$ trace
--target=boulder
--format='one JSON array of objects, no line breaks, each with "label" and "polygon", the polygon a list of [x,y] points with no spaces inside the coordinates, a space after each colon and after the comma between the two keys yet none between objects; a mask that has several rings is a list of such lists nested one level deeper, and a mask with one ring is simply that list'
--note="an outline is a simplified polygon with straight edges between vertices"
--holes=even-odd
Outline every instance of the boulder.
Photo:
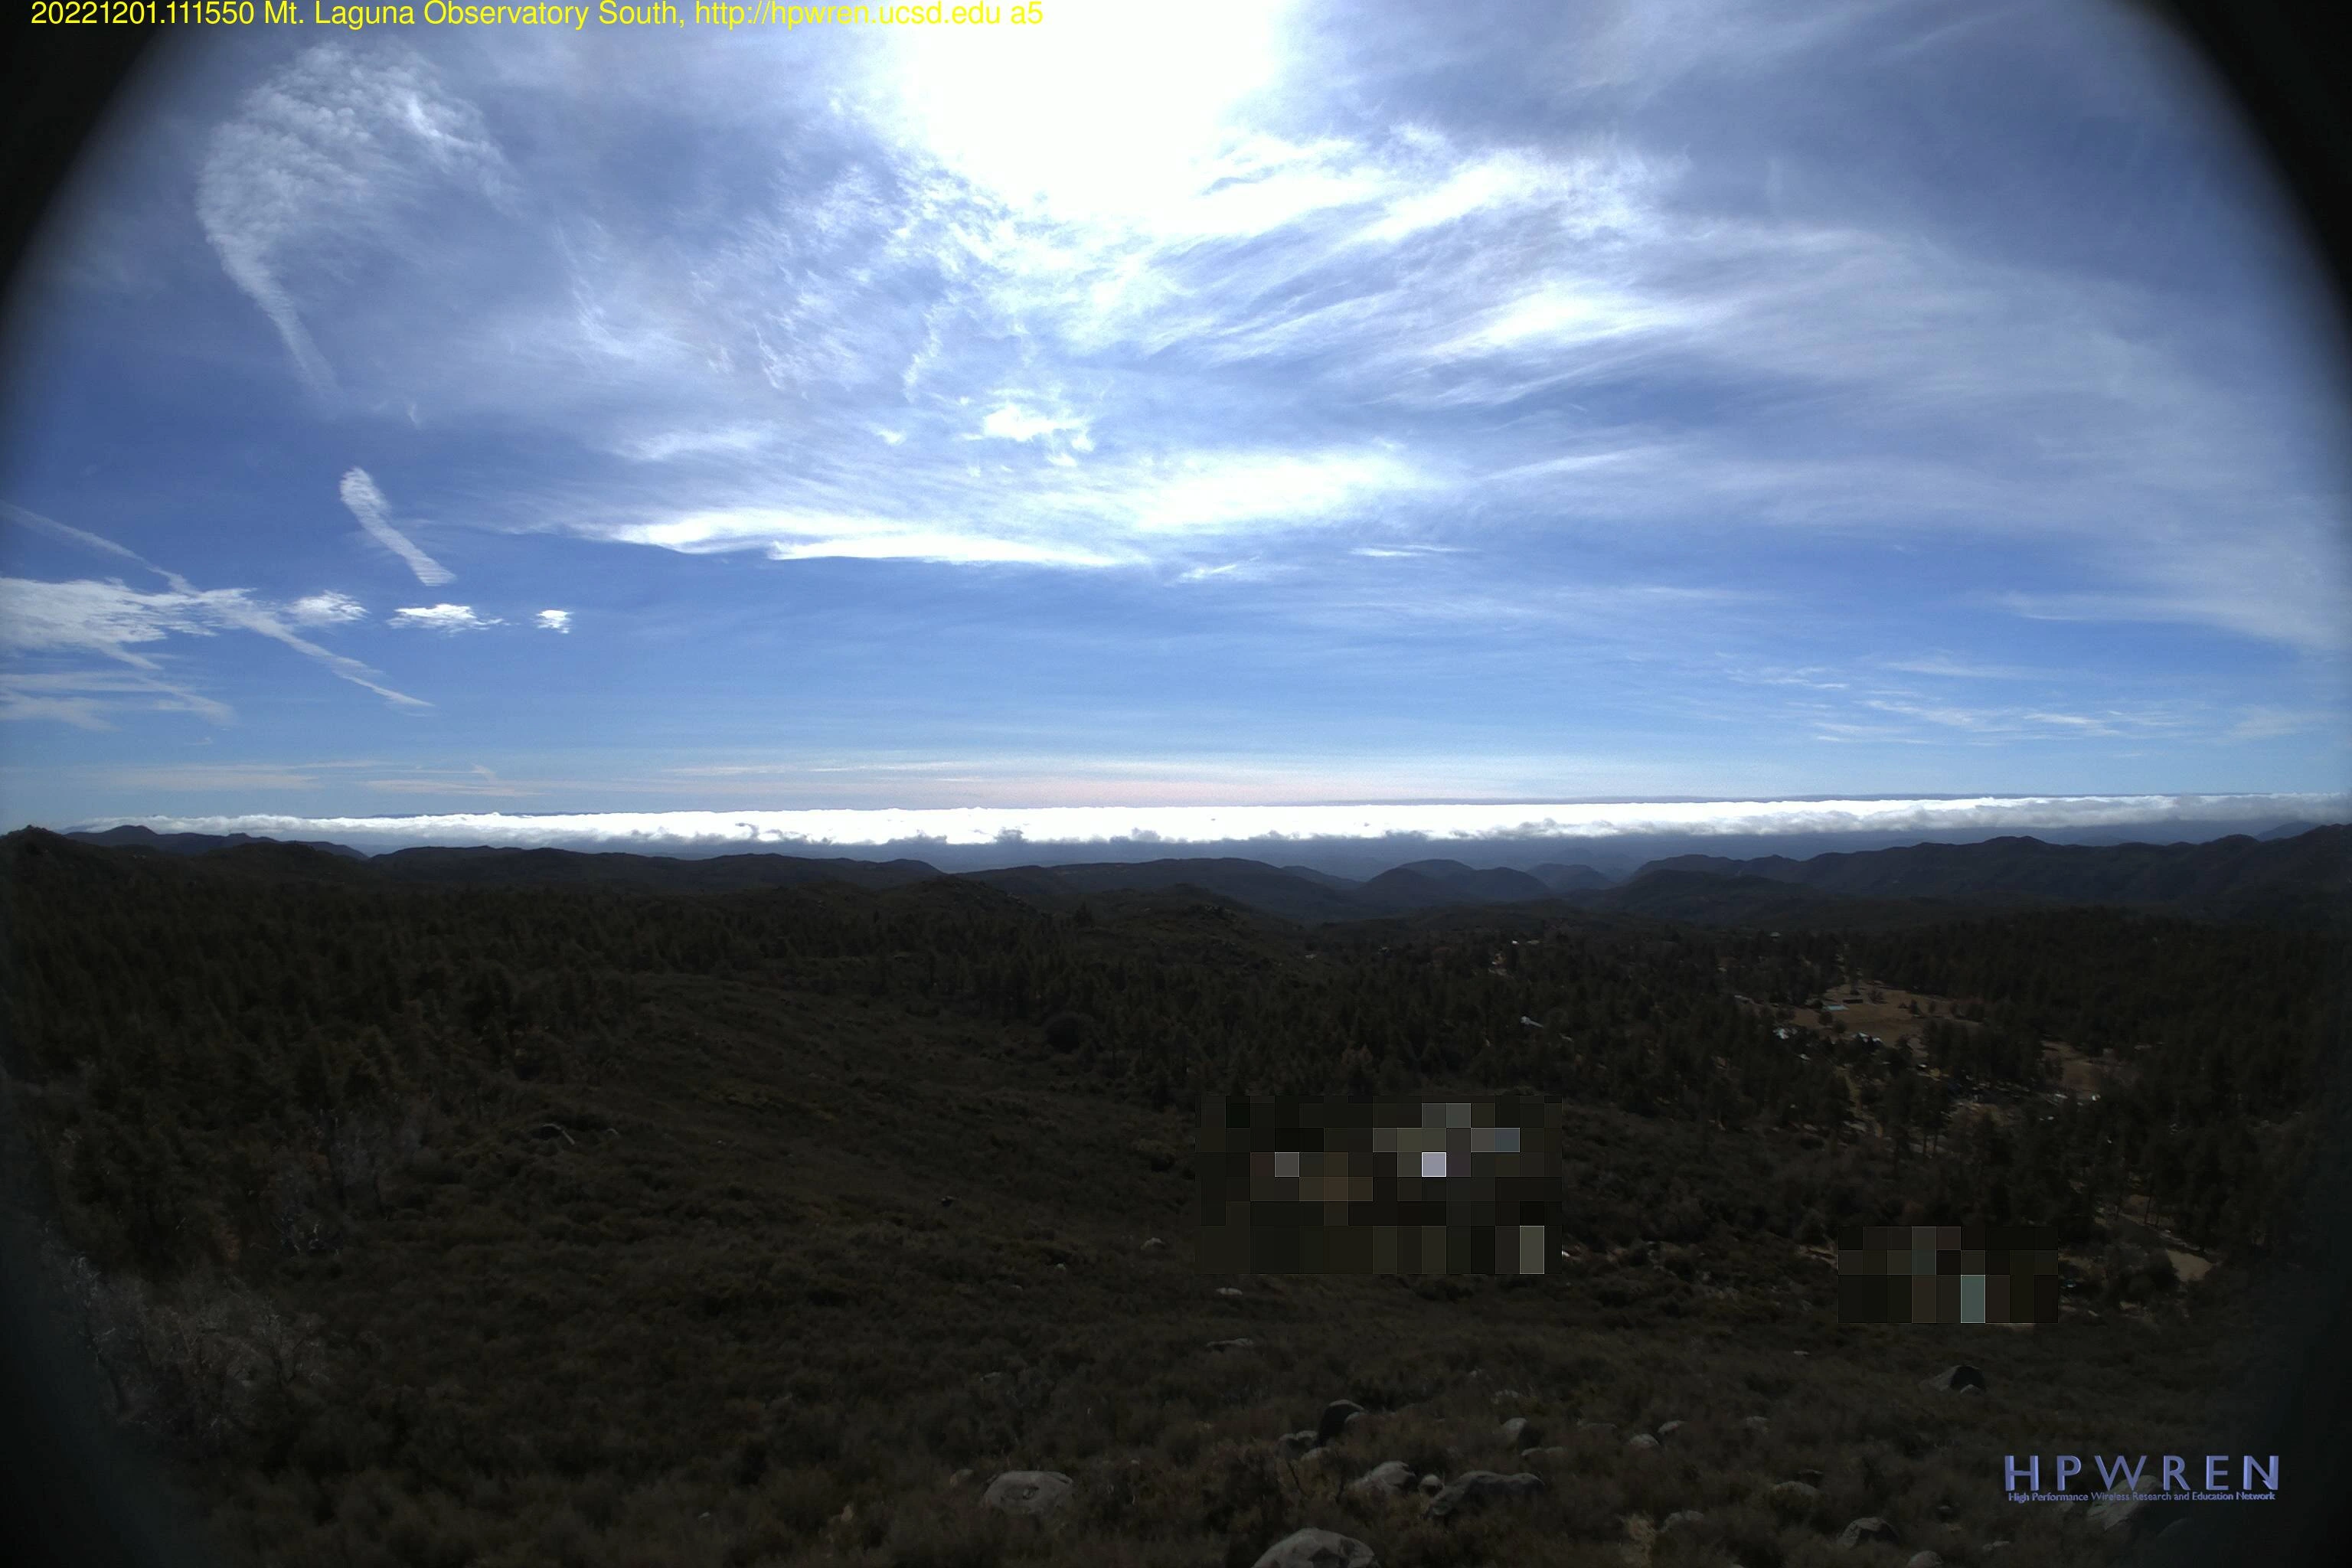
[{"label": "boulder", "polygon": [[1373,1550],[1360,1541],[1321,1529],[1302,1529],[1275,1543],[1255,1562],[1255,1568],[1378,1568]]},{"label": "boulder", "polygon": [[1793,1479],[1818,1488],[1824,1484],[1825,1479],[1825,1472],[1816,1468],[1806,1468],[1794,1471]]},{"label": "boulder", "polygon": [[1896,1531],[1885,1519],[1874,1516],[1866,1516],[1850,1521],[1837,1537],[1837,1544],[1843,1548],[1854,1548],[1865,1542],[1894,1543],[1897,1539]]},{"label": "boulder", "polygon": [[1146,1239],[1141,1245],[1141,1250],[1148,1252],[1158,1252],[1165,1249],[1167,1245],[1161,1238],[1156,1237]]},{"label": "boulder", "polygon": [[1685,1427],[1685,1422],[1676,1419],[1660,1424],[1655,1429],[1656,1435],[1662,1441],[1670,1439]]},{"label": "boulder", "polygon": [[1418,1483],[1418,1478],[1411,1466],[1402,1460],[1389,1460],[1381,1463],[1347,1485],[1347,1491],[1360,1496],[1402,1496],[1412,1490]]},{"label": "boulder", "polygon": [[1987,1392],[1989,1387],[1985,1375],[1980,1370],[1966,1363],[1957,1363],[1922,1381],[1921,1386],[1928,1391],[1954,1393]]},{"label": "boulder", "polygon": [[1316,1436],[1318,1443],[1328,1444],[1345,1432],[1349,1417],[1363,1413],[1363,1407],[1352,1400],[1339,1399],[1328,1404],[1319,1419]]},{"label": "boulder", "polygon": [[1932,1551],[1922,1551],[1914,1554],[1908,1561],[1906,1568],[1944,1568],[1944,1561],[1939,1554]]},{"label": "boulder", "polygon": [[1520,1447],[1522,1436],[1528,1432],[1529,1423],[1526,1417],[1515,1416],[1502,1423],[1498,1431],[1504,1442],[1514,1447]]},{"label": "boulder", "polygon": [[1248,1338],[1238,1338],[1208,1342],[1206,1348],[1212,1352],[1221,1352],[1246,1350],[1254,1347],[1255,1342]]},{"label": "boulder", "polygon": [[981,1500],[983,1505],[1010,1514],[1032,1516],[1044,1515],[1068,1500],[1074,1484],[1067,1475],[1056,1472],[1024,1470],[1001,1473],[989,1484]]},{"label": "boulder", "polygon": [[1309,1428],[1284,1435],[1279,1440],[1279,1446],[1286,1457],[1296,1458],[1317,1447],[1316,1433]]},{"label": "boulder", "polygon": [[950,1488],[960,1487],[971,1479],[972,1472],[970,1468],[960,1468],[949,1477],[946,1484]]},{"label": "boulder", "polygon": [[1765,1495],[1768,1504],[1782,1515],[1799,1515],[1810,1512],[1819,1505],[1822,1494],[1817,1487],[1802,1481],[1788,1480],[1777,1484],[1768,1489]]},{"label": "boulder", "polygon": [[1474,1512],[1496,1501],[1530,1498],[1545,1489],[1545,1482],[1530,1472],[1507,1476],[1489,1471],[1471,1471],[1442,1489],[1430,1501],[1425,1511],[1429,1518],[1444,1521]]},{"label": "boulder", "polygon": [[1670,1513],[1659,1528],[1662,1533],[1688,1526],[1702,1521],[1706,1516],[1702,1510],[1685,1510]]},{"label": "boulder", "polygon": [[1244,1294],[1240,1289],[1233,1287],[1223,1287],[1216,1289],[1215,1294],[1220,1298],[1230,1299],[1239,1299]]},{"label": "boulder", "polygon": [[1442,1490],[1444,1483],[1441,1477],[1433,1473],[1422,1475],[1419,1481],[1419,1489],[1424,1495],[1433,1497]]},{"label": "boulder", "polygon": [[1654,1453],[1659,1450],[1660,1445],[1656,1437],[1649,1434],[1638,1434],[1628,1441],[1627,1448],[1630,1453],[1638,1454]]}]

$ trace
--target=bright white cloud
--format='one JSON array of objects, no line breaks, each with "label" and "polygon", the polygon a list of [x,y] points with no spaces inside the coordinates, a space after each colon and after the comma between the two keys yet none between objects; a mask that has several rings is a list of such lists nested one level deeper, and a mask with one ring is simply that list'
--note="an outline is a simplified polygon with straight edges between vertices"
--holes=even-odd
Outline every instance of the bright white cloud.
[{"label": "bright white cloud", "polygon": [[2352,807],[2352,795],[2328,795],[2049,796],[1944,799],[1673,802],[1669,803],[1182,806],[625,812],[528,815],[463,813],[403,816],[290,816],[261,814],[104,819],[106,826],[135,820],[160,830],[398,842],[552,846],[634,842],[651,847],[859,847],[929,841],[960,847],[1018,839],[1035,845],[1073,845],[1140,839],[1170,844],[1265,842],[1269,848],[1301,839],[1377,839],[1392,834],[1469,845],[1482,839],[1684,834],[1727,837],[1902,832],[1927,837],[2276,819],[2340,820]]},{"label": "bright white cloud", "polygon": [[982,421],[982,433],[986,437],[1021,442],[1027,442],[1065,431],[1076,431],[1082,438],[1087,427],[1084,420],[1055,417],[1034,412],[1008,403],[992,411]]},{"label": "bright white cloud", "polygon": [[543,609],[536,613],[535,624],[542,628],[562,634],[568,634],[572,626],[572,612],[563,609]]},{"label": "bright white cloud", "polygon": [[1427,481],[1408,463],[1384,451],[1291,455],[1223,454],[1190,457],[1138,476],[1131,501],[1135,524],[1147,531],[1215,530],[1247,521],[1280,526],[1328,521],[1370,500],[1421,487]]},{"label": "bright white cloud", "polygon": [[432,605],[398,608],[386,623],[396,627],[419,628],[449,634],[485,629],[503,623],[499,618],[480,616],[468,605],[444,603]]},{"label": "bright white cloud", "polygon": [[309,626],[326,626],[350,623],[366,619],[366,607],[347,595],[333,591],[327,591],[293,601],[286,606],[286,616],[296,624]]},{"label": "bright white cloud", "polygon": [[1015,538],[888,519],[749,508],[699,512],[656,522],[613,525],[605,536],[697,554],[761,549],[773,560],[794,560],[827,557],[919,560],[948,563],[1024,563],[1096,568],[1116,563],[1116,557],[1076,544]]}]

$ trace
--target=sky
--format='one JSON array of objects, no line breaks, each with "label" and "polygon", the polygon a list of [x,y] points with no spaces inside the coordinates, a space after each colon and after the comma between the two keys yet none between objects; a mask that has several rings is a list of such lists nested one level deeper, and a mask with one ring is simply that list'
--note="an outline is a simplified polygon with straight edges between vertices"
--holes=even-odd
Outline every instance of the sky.
[{"label": "sky", "polygon": [[459,822],[520,816],[1243,808],[1308,805],[2340,794],[2352,777],[2352,609],[2340,327],[2275,184],[2193,64],[2126,11],[2094,3],[1119,4],[1046,0],[1034,26],[241,27],[183,38],[97,144],[10,299],[0,436],[0,816],[9,824]]}]

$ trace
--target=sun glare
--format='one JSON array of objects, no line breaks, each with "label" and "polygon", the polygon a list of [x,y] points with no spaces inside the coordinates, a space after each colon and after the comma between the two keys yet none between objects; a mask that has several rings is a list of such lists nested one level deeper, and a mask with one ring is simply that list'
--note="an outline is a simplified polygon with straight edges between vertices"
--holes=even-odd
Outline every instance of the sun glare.
[{"label": "sun glare", "polygon": [[940,163],[1007,200],[1071,218],[1121,218],[1158,227],[1157,218],[1199,195],[1237,128],[1236,110],[1280,77],[1285,5],[1255,0],[1209,0],[1180,9],[1137,5],[1115,0],[1054,0],[1047,26],[909,29],[899,36],[895,84],[901,111]]}]

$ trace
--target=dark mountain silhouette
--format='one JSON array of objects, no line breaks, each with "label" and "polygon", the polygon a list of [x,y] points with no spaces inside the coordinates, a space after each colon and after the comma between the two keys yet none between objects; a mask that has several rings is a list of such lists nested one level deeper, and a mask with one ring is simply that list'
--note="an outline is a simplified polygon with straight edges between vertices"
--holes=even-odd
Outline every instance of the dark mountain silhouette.
[{"label": "dark mountain silhouette", "polygon": [[[1066,910],[1110,893],[1180,895],[1304,923],[1411,916],[1450,909],[1524,905],[1708,924],[1798,927],[1906,924],[1966,910],[2068,904],[2116,905],[2218,919],[2330,920],[2341,918],[2352,889],[2352,828],[2327,826],[2278,840],[2238,836],[2200,844],[2056,845],[2030,837],[1747,859],[1693,854],[1651,861],[1622,885],[1589,867],[1546,863],[1532,873],[1433,858],[1400,865],[1360,883],[1303,867],[1280,868],[1245,858],[1174,858],[1148,861],[1026,866],[957,874],[952,879],[987,887],[1043,907]],[[546,848],[416,847],[369,858],[338,845],[286,843],[247,836],[159,835],[140,827],[62,836],[74,842],[188,858],[236,875],[463,887],[620,889],[710,893],[835,882],[878,891],[948,877],[929,862],[745,853],[699,858]]]},{"label": "dark mountain silhouette", "polygon": [[1358,918],[1368,911],[1356,887],[1335,879],[1313,880],[1256,861],[1238,858],[1174,858],[1133,864],[1104,863],[1053,867],[1032,866],[962,874],[961,879],[979,882],[1049,907],[1069,907],[1088,896],[1109,892],[1190,889],[1302,923]]},{"label": "dark mountain silhouette", "polygon": [[1455,896],[1455,901],[1487,903],[1521,901],[1549,898],[1554,890],[1547,883],[1525,871],[1503,868],[1478,869],[1452,859],[1433,859],[1410,863],[1398,868],[1423,876]]},{"label": "dark mountain silhouette", "polygon": [[1453,859],[1417,861],[1391,869],[1367,881],[1356,895],[1360,902],[1382,911],[1438,908],[1456,904],[1492,904],[1549,900],[1552,889],[1528,873],[1506,868],[1478,870]]},{"label": "dark mountain silhouette", "polygon": [[1693,893],[1688,878],[1736,879],[1789,885],[1843,898],[1945,900],[1983,905],[2092,903],[2158,908],[2209,916],[2309,917],[2340,907],[2352,884],[2352,828],[2328,826],[2270,842],[2240,835],[2200,844],[2061,846],[2029,837],[2004,837],[1973,845],[1920,844],[1903,848],[1827,854],[1799,862],[1777,856],[1742,861],[1695,855],[1652,862],[1642,868],[1621,900],[1604,896],[1599,906],[1674,904],[1668,889],[1652,889],[1635,897],[1631,889],[1663,874],[1679,879],[1668,887]]},{"label": "dark mountain silhouette", "polygon": [[693,859],[621,853],[584,853],[556,848],[473,847],[410,847],[373,858],[370,868],[389,879],[447,886],[625,888],[664,891],[721,891],[808,885],[829,880],[877,890],[937,879],[942,874],[925,862],[907,859],[879,862],[842,858],[814,858],[756,852]]},{"label": "dark mountain silhouette", "polygon": [[221,836],[193,833],[160,834],[143,826],[125,825],[104,830],[71,832],[62,836],[81,842],[114,847],[132,847],[179,855],[198,855],[235,847],[257,844],[299,843],[305,847],[355,859],[369,858],[363,852],[344,845],[322,841],[285,841],[240,834]]},{"label": "dark mountain silhouette", "polygon": [[1528,873],[1555,893],[1567,893],[1604,889],[1615,885],[1616,879],[1589,865],[1551,862],[1534,866]]},{"label": "dark mountain silhouette", "polygon": [[1744,927],[1804,931],[1853,927],[1885,929],[1953,918],[1956,912],[1973,907],[1954,900],[1868,898],[1823,892],[1780,879],[1680,868],[1648,872],[1624,886],[1591,894],[1567,895],[1571,904],[1591,912],[1717,927]]}]

